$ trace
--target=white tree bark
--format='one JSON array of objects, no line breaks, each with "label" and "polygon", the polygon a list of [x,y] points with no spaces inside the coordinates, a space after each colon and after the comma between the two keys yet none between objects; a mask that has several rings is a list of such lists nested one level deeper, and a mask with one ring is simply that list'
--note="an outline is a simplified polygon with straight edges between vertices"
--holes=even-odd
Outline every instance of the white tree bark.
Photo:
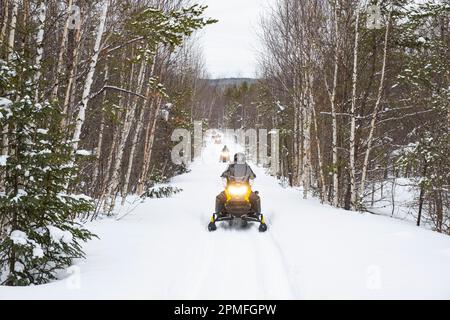
[{"label": "white tree bark", "polygon": [[[122,189],[122,206],[125,203],[128,192],[130,181],[131,174],[134,162],[135,155],[136,149],[138,142],[139,136],[142,131],[144,123],[144,118],[146,111],[146,107],[147,103],[144,103],[139,113],[138,122],[137,121],[136,129],[133,136],[126,175],[125,178],[124,185]],[[156,62],[156,58],[154,56],[153,59],[152,64],[150,72],[150,77],[153,77]],[[147,85],[147,89],[146,96],[149,100],[152,88],[150,85]]]},{"label": "white tree bark", "polygon": [[[112,176],[111,181],[108,187],[107,194],[109,198],[110,202],[108,212],[112,212],[114,208],[116,198],[117,190],[120,184],[120,179],[122,163],[127,141],[131,130],[131,126],[136,114],[137,97],[133,97],[131,105],[126,111],[125,116],[125,121],[120,136],[116,158],[114,163]],[[143,87],[145,76],[146,62],[142,61],[138,76],[137,83],[137,88],[136,92],[141,93]]]},{"label": "white tree bark", "polygon": [[59,77],[60,77],[63,70],[63,64],[64,52],[66,49],[66,43],[68,35],[68,31],[71,17],[71,13],[73,2],[73,0],[69,0],[67,6],[66,14],[67,16],[65,24],[63,30],[63,32],[61,40],[60,47],[56,69],[55,80],[52,91],[52,99],[55,100],[58,98],[59,82]]},{"label": "white tree bark", "polygon": [[335,9],[335,40],[334,65],[333,84],[331,96],[332,120],[332,151],[333,173],[333,191],[334,195],[333,200],[333,205],[338,208],[339,204],[339,184],[337,164],[338,160],[337,135],[337,125],[336,102],[336,96],[338,73],[338,68],[339,70],[338,61],[339,38],[338,31],[338,26],[337,9]]},{"label": "white tree bark", "polygon": [[41,2],[39,8],[39,13],[38,17],[39,21],[38,30],[36,38],[37,53],[36,56],[35,63],[37,70],[34,79],[35,84],[36,88],[35,95],[35,100],[38,101],[39,97],[39,83],[41,76],[41,63],[43,55],[43,44],[42,46],[44,35],[44,31],[46,16],[46,12],[47,8],[44,2]]},{"label": "white tree bark", "polygon": [[369,134],[367,142],[367,148],[365,153],[364,164],[363,163],[361,182],[359,193],[359,198],[363,200],[365,189],[365,185],[367,173],[370,154],[372,146],[373,139],[376,126],[376,121],[378,116],[379,108],[381,101],[384,87],[384,83],[386,70],[387,52],[390,24],[392,11],[390,11],[388,20],[386,24],[385,38],[384,41],[383,62],[382,66],[380,83],[378,89],[377,99],[373,110]]},{"label": "white tree bark", "polygon": [[[105,177],[103,183],[101,195],[104,199],[103,210],[107,213],[110,209],[110,204],[112,196],[112,181],[115,171],[113,170],[115,167],[115,161],[117,157],[117,146],[119,142],[121,135],[123,124],[117,126],[114,131],[113,135],[113,139],[108,158]],[[121,96],[119,100],[119,110],[118,114],[117,119],[122,119],[122,111],[120,110],[125,110],[125,113],[123,117],[125,123],[128,116],[128,108],[125,107],[126,100],[124,96]],[[128,88],[130,89],[134,86],[134,82],[135,64],[131,62],[130,75],[128,81]],[[124,82],[125,77],[122,72],[120,75],[120,83],[124,86]],[[132,46],[130,56],[133,57],[134,55],[134,49]],[[125,62],[122,66],[122,70],[125,70],[124,66],[126,65]],[[124,50],[124,61],[125,59],[125,52]]]},{"label": "white tree bark", "polygon": [[[116,149],[118,139],[118,135],[120,130],[120,125],[113,128],[113,135],[109,153],[108,152],[108,156],[103,178],[102,179],[98,194],[100,198],[104,200],[106,199],[104,208],[107,209],[108,198],[106,192],[107,189],[110,182],[112,165]],[[118,107],[117,119],[122,119],[122,114],[121,110],[124,110],[125,96],[121,95],[118,102]],[[124,50],[122,57],[122,63],[121,70],[125,70],[126,62],[126,51]],[[119,76],[119,83],[122,88],[124,85],[124,81],[125,77],[124,72],[121,72]],[[132,64],[131,70],[131,74],[130,78],[129,87],[131,87],[133,78],[134,64]]]},{"label": "white tree bark", "polygon": [[128,194],[128,189],[129,187],[131,174],[134,162],[135,153],[138,141],[138,139],[143,127],[143,120],[145,112],[145,104],[141,109],[139,113],[139,115],[136,127],[131,144],[131,149],[129,155],[129,159],[127,169],[125,176],[124,184],[122,190],[122,203],[120,204],[124,205]]},{"label": "white tree bark", "polygon": [[[10,30],[8,40],[8,49],[7,47],[8,60],[12,60],[14,53],[14,46],[16,30],[17,19],[19,2],[18,0],[13,0],[12,15],[10,25]],[[9,151],[9,135],[8,137],[9,126],[5,126],[2,130],[2,146],[1,155],[8,155]]]},{"label": "white tree bark", "polygon": [[310,99],[312,106],[312,111],[314,122],[315,132],[315,136],[317,147],[317,155],[318,159],[319,173],[321,184],[321,203],[324,203],[326,198],[326,182],[323,169],[323,162],[321,148],[320,138],[318,132],[318,123],[317,119],[316,106],[314,98],[311,87],[310,86],[309,93]]},{"label": "white tree bark", "polygon": [[149,124],[147,127],[145,140],[144,145],[144,161],[143,166],[139,180],[137,191],[138,195],[142,195],[144,191],[146,179],[150,168],[150,161],[151,159],[153,146],[156,127],[157,118],[160,108],[161,100],[161,96],[152,101],[152,106],[150,107],[151,111]]},{"label": "white tree bark", "polygon": [[97,64],[101,44],[101,40],[104,32],[108,8],[111,0],[103,0],[102,8],[99,25],[94,46],[94,50],[89,67],[89,69],[85,83],[84,87],[81,101],[79,109],[76,120],[76,124],[75,129],[72,140],[74,153],[77,151],[82,128],[85,120],[85,116],[86,110],[89,100],[89,98],[93,81],[93,78]]},{"label": "white tree bark", "polygon": [[300,153],[300,137],[301,133],[299,124],[301,120],[301,118],[299,114],[302,110],[301,105],[298,100],[297,85],[297,78],[296,71],[294,71],[293,88],[293,92],[292,97],[294,113],[293,144],[293,166],[292,170],[293,178],[293,185],[297,186],[300,184],[302,172],[303,171],[300,165],[300,157],[302,156]]},{"label": "white tree bark", "polygon": [[8,41],[8,51],[7,49],[8,55],[8,60],[10,60],[13,58],[14,46],[16,31],[17,19],[19,3],[19,0],[13,0],[12,14],[11,18],[9,34]]},{"label": "white tree bark", "polygon": [[311,102],[309,102],[307,108],[305,107],[303,112],[304,114],[303,118],[304,120],[303,130],[304,148],[303,162],[304,166],[303,173],[303,198],[307,200],[309,190],[311,183],[311,145],[310,134],[312,118],[312,114],[310,110]]},{"label": "white tree bark", "polygon": [[[106,96],[106,89],[103,93],[102,101],[100,110],[101,114],[101,122],[100,126],[99,135],[96,151],[96,162],[94,166],[93,179],[93,184],[94,188],[98,180],[99,170],[100,170],[102,154],[103,140],[105,124],[105,112],[103,109],[103,104],[105,100]],[[108,83],[109,73],[109,68],[107,60],[105,64],[104,79],[104,83],[106,84]]]},{"label": "white tree bark", "polygon": [[0,33],[0,43],[3,43],[5,39],[6,35],[7,28],[9,20],[9,0],[5,0],[4,13],[4,15],[2,27]]},{"label": "white tree bark", "polygon": [[80,29],[78,29],[75,34],[75,41],[76,45],[74,49],[73,58],[70,69],[65,95],[64,102],[62,110],[63,117],[61,127],[65,127],[68,121],[68,116],[69,108],[70,104],[73,99],[75,91],[74,81],[76,76],[78,59],[81,45],[80,41],[81,33]]},{"label": "white tree bark", "polygon": [[352,84],[352,92],[351,115],[350,138],[350,182],[351,204],[352,209],[356,209],[357,204],[356,187],[356,166],[355,162],[356,154],[355,145],[356,123],[356,96],[357,92],[358,70],[358,57],[359,35],[359,24],[360,12],[358,7],[356,10],[355,34],[354,57],[353,67]]}]

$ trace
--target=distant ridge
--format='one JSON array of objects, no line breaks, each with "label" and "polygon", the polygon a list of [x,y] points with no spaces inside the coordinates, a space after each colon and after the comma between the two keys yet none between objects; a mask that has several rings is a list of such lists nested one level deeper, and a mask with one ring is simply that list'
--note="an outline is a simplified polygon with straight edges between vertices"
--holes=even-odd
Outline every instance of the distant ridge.
[{"label": "distant ridge", "polygon": [[220,78],[218,79],[202,79],[208,82],[211,86],[215,86],[221,88],[227,87],[229,86],[240,85],[247,81],[248,84],[252,84],[257,83],[258,79],[252,78]]}]

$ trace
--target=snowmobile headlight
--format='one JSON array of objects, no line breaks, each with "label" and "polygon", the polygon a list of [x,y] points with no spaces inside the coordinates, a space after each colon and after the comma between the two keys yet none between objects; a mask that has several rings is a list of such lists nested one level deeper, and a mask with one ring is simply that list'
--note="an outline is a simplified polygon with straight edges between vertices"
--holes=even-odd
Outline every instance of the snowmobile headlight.
[{"label": "snowmobile headlight", "polygon": [[228,187],[228,192],[231,196],[235,196],[240,197],[247,195],[247,193],[249,192],[249,188],[247,185],[243,185],[235,186],[237,185],[232,185]]}]

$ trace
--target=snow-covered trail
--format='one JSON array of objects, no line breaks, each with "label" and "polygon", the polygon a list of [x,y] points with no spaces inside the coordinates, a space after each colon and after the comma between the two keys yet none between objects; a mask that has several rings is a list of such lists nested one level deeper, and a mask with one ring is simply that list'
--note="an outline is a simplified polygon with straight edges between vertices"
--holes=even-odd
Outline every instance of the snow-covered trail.
[{"label": "snow-covered trail", "polygon": [[205,150],[204,160],[193,162],[190,173],[175,178],[172,184],[185,190],[171,198],[146,200],[121,220],[106,219],[92,223],[90,227],[101,239],[89,242],[86,246],[87,259],[77,262],[73,275],[46,285],[26,288],[14,288],[0,287],[0,299],[14,298],[25,299],[118,299],[263,299],[376,298],[450,298],[450,237],[418,228],[406,223],[384,217],[345,211],[322,205],[315,199],[303,200],[298,190],[282,188],[275,179],[265,174],[263,169],[254,167],[257,177],[253,188],[260,191],[262,206],[269,228],[267,233],[259,233],[256,224],[244,229],[222,223],[216,232],[209,233],[206,227],[213,210],[215,197],[223,189],[219,175],[227,165],[216,162],[222,146],[211,144]]}]

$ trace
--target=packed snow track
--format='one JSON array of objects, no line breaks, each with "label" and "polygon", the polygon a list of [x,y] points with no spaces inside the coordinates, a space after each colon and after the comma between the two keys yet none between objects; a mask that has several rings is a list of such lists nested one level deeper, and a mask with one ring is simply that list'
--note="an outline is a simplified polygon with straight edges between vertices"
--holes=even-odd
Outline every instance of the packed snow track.
[{"label": "packed snow track", "polygon": [[304,200],[300,191],[280,186],[277,180],[267,175],[263,169],[252,165],[257,176],[253,188],[260,192],[263,211],[269,228],[266,233],[259,233],[257,224],[251,224],[247,227],[231,226],[226,222],[218,223],[218,230],[212,233],[207,231],[207,225],[214,208],[215,197],[223,188],[220,176],[226,165],[217,161],[222,145],[211,144],[205,149],[203,159],[194,162],[189,173],[174,178],[172,185],[181,188],[182,192],[170,198],[146,200],[143,204],[135,199],[129,199],[128,204],[120,209],[115,218],[105,218],[90,224],[89,228],[101,238],[85,244],[87,259],[76,261],[76,265],[60,275],[61,279],[46,285],[30,287],[0,287],[0,299],[314,299],[360,299],[429,298],[450,299],[450,237],[416,227],[408,223],[380,216],[345,211],[322,205],[315,199]]}]

